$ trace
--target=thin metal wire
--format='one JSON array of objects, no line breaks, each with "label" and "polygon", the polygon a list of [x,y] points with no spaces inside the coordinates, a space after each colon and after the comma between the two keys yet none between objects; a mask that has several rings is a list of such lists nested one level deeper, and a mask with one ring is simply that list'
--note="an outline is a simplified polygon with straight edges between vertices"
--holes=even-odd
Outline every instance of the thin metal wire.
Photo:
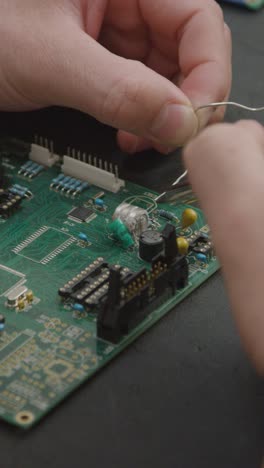
[{"label": "thin metal wire", "polygon": [[187,176],[188,172],[187,169],[182,175],[178,177],[178,179],[171,185],[174,186],[175,186],[179,184],[182,180],[183,179]]},{"label": "thin metal wire", "polygon": [[[236,102],[230,101],[224,101],[222,102],[216,102],[204,105],[202,105],[195,109],[196,113],[203,109],[209,108],[213,108],[216,109],[219,107],[225,107],[229,106],[231,107],[235,107],[251,112],[260,112],[264,111],[264,106],[262,107],[250,107]],[[173,196],[173,195],[176,189],[175,190],[171,189],[163,193],[157,197],[156,197],[155,201],[160,203],[168,196],[166,195],[174,197]],[[188,171],[186,170],[183,174],[178,177],[176,181],[172,184],[172,188],[176,186],[188,175]]]},{"label": "thin metal wire", "polygon": [[235,102],[229,101],[225,101],[227,102],[218,102],[212,103],[198,107],[195,111],[196,112],[197,112],[203,109],[210,108],[215,108],[229,106],[235,107],[252,112],[259,112],[264,111],[264,106],[262,107],[256,107],[258,108],[251,107]]}]

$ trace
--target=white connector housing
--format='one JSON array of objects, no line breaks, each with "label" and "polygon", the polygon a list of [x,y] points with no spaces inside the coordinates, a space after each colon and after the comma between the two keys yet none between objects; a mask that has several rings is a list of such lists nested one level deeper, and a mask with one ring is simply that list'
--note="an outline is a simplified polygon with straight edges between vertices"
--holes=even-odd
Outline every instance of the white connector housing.
[{"label": "white connector housing", "polygon": [[49,149],[36,144],[32,144],[31,146],[31,150],[29,155],[29,159],[37,163],[46,167],[51,167],[59,160],[59,156],[50,152]]},{"label": "white connector housing", "polygon": [[84,181],[114,193],[117,193],[121,188],[125,186],[125,181],[119,178],[112,173],[96,167],[84,162],[72,158],[68,156],[64,156],[63,159],[62,171],[64,175],[73,177]]}]

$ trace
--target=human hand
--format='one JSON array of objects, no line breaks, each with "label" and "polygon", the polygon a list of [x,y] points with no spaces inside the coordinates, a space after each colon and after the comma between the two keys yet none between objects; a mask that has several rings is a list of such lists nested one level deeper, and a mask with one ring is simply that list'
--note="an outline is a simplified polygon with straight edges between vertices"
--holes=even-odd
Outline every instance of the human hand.
[{"label": "human hand", "polygon": [[212,232],[217,254],[223,267],[223,271],[238,327],[244,344],[256,367],[263,376],[264,372],[264,310],[263,306],[264,258],[264,218],[263,214],[264,198],[264,128],[255,122],[249,121],[243,121],[233,125],[218,124],[206,129],[187,146],[184,157],[190,180],[208,219]]},{"label": "human hand", "polygon": [[[229,29],[225,26],[220,7],[212,0],[112,0],[31,0],[0,0],[1,13],[0,22],[1,49],[0,54],[0,110],[30,110],[52,105],[66,106],[78,109],[120,130],[118,134],[118,141],[123,150],[134,152],[152,146],[165,153],[172,148],[183,144],[197,132],[198,126],[205,126],[211,117],[210,109],[199,113],[199,123],[193,108],[214,101],[223,100],[229,93],[231,82],[231,43]],[[222,115],[217,113],[214,120]]]}]

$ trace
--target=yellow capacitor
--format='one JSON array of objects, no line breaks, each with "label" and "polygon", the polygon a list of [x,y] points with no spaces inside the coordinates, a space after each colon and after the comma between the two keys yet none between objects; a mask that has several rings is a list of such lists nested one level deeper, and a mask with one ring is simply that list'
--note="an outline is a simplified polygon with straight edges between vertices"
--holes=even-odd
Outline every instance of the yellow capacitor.
[{"label": "yellow capacitor", "polygon": [[18,301],[17,305],[19,310],[23,310],[25,307],[25,303],[23,299],[22,299]]},{"label": "yellow capacitor", "polygon": [[178,237],[177,240],[178,249],[180,254],[183,255],[187,255],[188,253],[189,248],[189,244],[186,238],[182,237]]},{"label": "yellow capacitor", "polygon": [[30,290],[29,290],[26,295],[26,298],[28,302],[32,302],[34,297],[33,294],[34,293]]},{"label": "yellow capacitor", "polygon": [[190,208],[186,208],[188,209],[185,209],[182,215],[182,228],[185,229],[189,227],[195,223],[197,221],[198,217],[196,211]]}]

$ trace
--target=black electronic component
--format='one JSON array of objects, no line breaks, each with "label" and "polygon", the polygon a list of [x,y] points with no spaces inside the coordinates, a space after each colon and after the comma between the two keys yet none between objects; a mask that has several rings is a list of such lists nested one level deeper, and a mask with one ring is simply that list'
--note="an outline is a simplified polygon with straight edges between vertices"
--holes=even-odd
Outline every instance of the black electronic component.
[{"label": "black electronic component", "polygon": [[164,239],[165,247],[164,257],[165,257],[167,263],[170,264],[175,259],[178,254],[178,249],[176,231],[175,227],[172,224],[168,223],[165,227],[162,233],[163,239]]},{"label": "black electronic component", "polygon": [[188,278],[188,265],[186,257],[178,252],[175,227],[168,223],[162,233],[151,234],[147,239],[155,240],[154,245],[159,241],[159,248],[161,252],[153,258],[150,272],[145,268],[137,272],[133,273],[127,268],[117,265],[109,265],[103,258],[99,258],[69,281],[59,290],[59,294],[67,304],[82,306],[85,312],[97,313],[97,336],[105,340],[116,343],[138,325],[155,307],[155,302],[165,301],[170,295],[174,295],[178,289],[184,288],[187,284]]},{"label": "black electronic component", "polygon": [[5,175],[5,171],[3,166],[0,161],[0,187],[1,189],[5,187],[6,187],[7,180]]},{"label": "black electronic component", "polygon": [[82,206],[81,206],[73,208],[68,214],[68,217],[72,220],[78,222],[85,222],[94,214],[93,209]]},{"label": "black electronic component", "polygon": [[19,159],[24,159],[28,158],[28,155],[30,151],[30,144],[18,139],[12,138],[1,138],[0,143],[0,153],[5,156],[14,158]]},{"label": "black electronic component", "polygon": [[16,194],[14,194],[8,189],[4,190],[3,188],[0,188],[0,215],[4,218],[9,218],[19,207],[22,201],[22,197]]},{"label": "black electronic component", "polygon": [[[90,286],[91,282],[97,278],[102,274],[106,272],[107,268],[107,264],[103,258],[99,258],[96,260],[65,284],[63,287],[59,289],[59,295],[65,299],[73,298],[75,302],[80,302],[78,297],[72,296],[77,292],[81,292],[86,287]],[[88,291],[84,297],[84,298],[88,295]]]},{"label": "black electronic component", "polygon": [[[108,295],[109,286],[110,266],[101,258],[99,258],[64,285],[63,287],[59,289],[59,294],[64,300],[68,300],[74,303],[82,304],[87,312],[97,312],[101,305],[106,299]],[[123,279],[132,274],[128,268],[119,267],[120,269],[120,273]]]},{"label": "black electronic component", "polygon": [[151,311],[155,306],[155,301],[160,301],[169,295],[174,295],[178,289],[184,288],[187,284],[188,280],[188,265],[186,257],[179,254],[176,239],[176,230],[172,225],[168,224],[162,232],[162,236],[164,243],[164,251],[160,255],[156,256],[152,263],[152,268],[150,272],[144,269],[123,279],[118,272],[110,270],[110,278],[109,287],[105,302],[99,312],[97,322],[97,333],[98,337],[114,343],[119,342],[122,337],[127,334],[143,320]]},{"label": "black electronic component", "polygon": [[189,243],[189,250],[197,254],[202,254],[210,256],[214,255],[213,254],[213,244],[209,236],[204,233],[200,231],[195,231],[194,234],[187,239]]},{"label": "black electronic component", "polygon": [[164,241],[162,235],[159,231],[153,230],[147,230],[142,233],[139,239],[139,255],[141,259],[147,262],[151,262],[158,254],[162,252],[164,245]]}]

